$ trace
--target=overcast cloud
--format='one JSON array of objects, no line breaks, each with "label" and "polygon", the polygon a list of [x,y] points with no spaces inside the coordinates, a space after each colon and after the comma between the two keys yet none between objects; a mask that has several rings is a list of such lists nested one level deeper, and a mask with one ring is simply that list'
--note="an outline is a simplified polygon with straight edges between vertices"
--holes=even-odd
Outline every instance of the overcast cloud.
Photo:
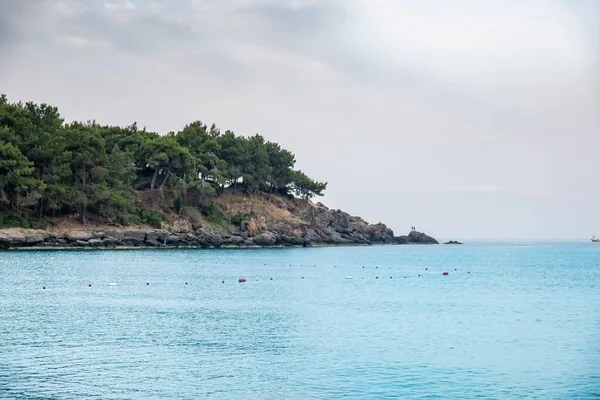
[{"label": "overcast cloud", "polygon": [[259,133],[295,152],[299,167],[315,178],[330,182],[323,202],[375,222],[384,221],[400,235],[412,226],[441,238],[586,238],[600,231],[600,2],[593,0],[452,0],[301,0],[43,1],[1,0],[0,5],[0,91],[13,100],[32,100],[57,105],[67,120],[96,119],[104,123],[126,125],[134,121],[162,133],[179,129],[186,123],[199,119],[245,135]]}]

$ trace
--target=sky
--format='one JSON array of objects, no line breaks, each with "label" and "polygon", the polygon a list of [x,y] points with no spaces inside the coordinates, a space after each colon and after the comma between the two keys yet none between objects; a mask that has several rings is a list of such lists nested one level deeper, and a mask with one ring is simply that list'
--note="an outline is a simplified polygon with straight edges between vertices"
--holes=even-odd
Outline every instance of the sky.
[{"label": "sky", "polygon": [[94,119],[104,124],[127,125],[134,123],[165,134],[198,119],[247,136],[258,133],[295,153],[298,167],[314,178],[329,183],[322,202],[373,222],[384,222],[398,234],[407,233],[411,226],[439,238],[538,238],[585,239],[600,234],[600,2],[593,0],[245,0],[159,0],[99,1],[1,0],[0,5],[0,89],[12,101],[44,102],[57,106],[67,121]]}]

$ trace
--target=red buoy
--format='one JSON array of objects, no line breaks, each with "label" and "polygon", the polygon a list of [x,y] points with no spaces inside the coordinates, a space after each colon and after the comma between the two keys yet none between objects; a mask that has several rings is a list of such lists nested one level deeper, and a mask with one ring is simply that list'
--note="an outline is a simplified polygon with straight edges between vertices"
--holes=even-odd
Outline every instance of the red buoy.
[{"label": "red buoy", "polygon": [[239,281],[241,283],[246,282],[246,279],[244,278],[240,278]]},{"label": "red buoy", "polygon": [[444,277],[445,276],[449,275],[449,273],[447,272],[443,272]]}]

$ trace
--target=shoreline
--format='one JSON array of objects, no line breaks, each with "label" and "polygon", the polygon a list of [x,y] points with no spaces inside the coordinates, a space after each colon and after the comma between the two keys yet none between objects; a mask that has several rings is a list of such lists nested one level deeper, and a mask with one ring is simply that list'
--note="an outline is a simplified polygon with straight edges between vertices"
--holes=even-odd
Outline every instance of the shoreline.
[{"label": "shoreline", "polygon": [[[300,245],[283,245],[261,246],[256,245],[250,246],[237,246],[233,245],[213,246],[163,246],[159,247],[153,246],[101,246],[97,247],[93,246],[24,246],[0,248],[0,253],[5,252],[54,251],[109,251],[113,250],[122,251],[137,251],[148,250],[152,251],[167,250],[266,250],[300,249],[321,248],[346,247],[369,247],[384,246],[388,245],[393,246],[404,246],[402,244],[388,243],[376,243],[372,244],[314,244],[306,246]],[[406,245],[419,245],[419,243],[411,243]]]}]

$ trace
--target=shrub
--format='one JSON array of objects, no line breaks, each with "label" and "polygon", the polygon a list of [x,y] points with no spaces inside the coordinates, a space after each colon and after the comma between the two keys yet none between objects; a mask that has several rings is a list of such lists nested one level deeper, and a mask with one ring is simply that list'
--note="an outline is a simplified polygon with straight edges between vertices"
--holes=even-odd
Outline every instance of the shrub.
[{"label": "shrub", "polygon": [[161,223],[166,220],[166,216],[161,212],[156,210],[140,208],[138,210],[138,214],[140,222],[151,226],[155,228],[161,228]]},{"label": "shrub", "polygon": [[0,216],[0,227],[3,228],[17,227],[24,228],[30,228],[30,224],[27,220],[20,216],[3,216],[5,217]]},{"label": "shrub", "polygon": [[200,210],[202,214],[206,215],[208,219],[211,223],[218,224],[229,223],[229,218],[225,215],[224,215],[218,204],[212,202],[206,205],[202,205]]},{"label": "shrub", "polygon": [[230,221],[232,225],[239,226],[243,221],[247,221],[251,219],[251,215],[242,213],[241,214],[237,214],[235,215],[230,217]]}]

